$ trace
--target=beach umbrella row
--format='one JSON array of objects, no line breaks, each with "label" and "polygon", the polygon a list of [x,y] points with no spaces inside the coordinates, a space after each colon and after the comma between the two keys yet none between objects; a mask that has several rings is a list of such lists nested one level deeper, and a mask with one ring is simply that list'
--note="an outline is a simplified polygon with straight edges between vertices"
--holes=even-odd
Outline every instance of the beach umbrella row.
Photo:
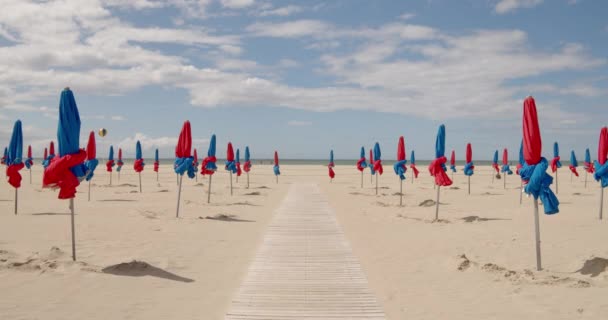
[{"label": "beach umbrella row", "polygon": [[356,164],[357,170],[359,170],[361,174],[361,188],[363,188],[363,172],[364,170],[367,166],[365,155],[365,150],[363,146],[362,146],[360,150],[360,157]]},{"label": "beach umbrella row", "polygon": [[431,176],[433,176],[437,187],[436,204],[436,209],[435,222],[440,218],[438,218],[439,210],[440,188],[452,185],[452,181],[446,173],[447,169],[446,164],[447,160],[445,156],[445,137],[446,133],[445,129],[445,125],[439,125],[435,146],[435,158],[430,164],[428,169]]},{"label": "beach umbrella row", "polygon": [[201,172],[200,172],[202,176],[208,175],[209,177],[208,196],[207,203],[210,203],[210,199],[212,182],[212,178],[213,174],[217,171],[216,161],[217,161],[215,154],[216,154],[216,137],[214,133],[211,137],[208,150],[207,157],[204,158],[201,164]]},{"label": "beach umbrella row", "polygon": [[551,170],[555,175],[555,181],[556,195],[558,192],[558,174],[557,170],[562,167],[559,154],[559,147],[558,142],[554,142],[553,148],[554,154],[554,156],[550,163],[551,169]]},{"label": "beach umbrella row", "polygon": [[176,147],[175,152],[176,158],[174,164],[174,170],[177,175],[179,175],[179,182],[176,213],[176,217],[179,217],[179,212],[183,175],[187,172],[189,178],[195,178],[195,171],[193,164],[194,159],[191,153],[192,140],[191,131],[191,126],[189,121],[185,121],[181,130]]}]

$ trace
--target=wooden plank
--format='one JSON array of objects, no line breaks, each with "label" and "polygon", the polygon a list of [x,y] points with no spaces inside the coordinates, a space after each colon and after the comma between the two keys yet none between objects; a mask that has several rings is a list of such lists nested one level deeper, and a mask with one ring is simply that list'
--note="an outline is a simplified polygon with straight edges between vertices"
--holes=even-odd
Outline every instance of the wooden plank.
[{"label": "wooden plank", "polygon": [[241,286],[232,302],[226,318],[230,320],[313,319],[385,319],[385,315],[376,298],[369,290],[367,280],[327,201],[315,184],[294,184],[275,215]]}]

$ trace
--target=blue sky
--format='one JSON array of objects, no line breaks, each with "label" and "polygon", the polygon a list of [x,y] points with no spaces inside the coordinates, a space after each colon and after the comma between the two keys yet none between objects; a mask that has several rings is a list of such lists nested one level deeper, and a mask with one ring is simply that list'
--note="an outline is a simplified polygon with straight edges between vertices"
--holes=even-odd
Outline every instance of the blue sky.
[{"label": "blue sky", "polygon": [[546,155],[550,157],[552,141],[559,141],[564,158],[573,147],[580,158],[586,146],[595,151],[600,128],[608,123],[608,2],[597,0],[555,0],[291,1],[237,0],[111,0],[49,1],[3,0],[0,16],[0,141],[8,141],[14,119],[23,119],[26,143],[39,150],[55,135],[58,100],[62,87],[71,86],[81,111],[83,138],[91,130],[106,127],[110,135],[98,141],[101,154],[110,144],[123,147],[126,157],[132,156],[136,139],[142,140],[145,155],[150,159],[154,148],[160,148],[162,157],[170,157],[183,120],[191,120],[196,148],[206,151],[209,135],[216,133],[221,157],[229,140],[237,147],[250,146],[253,157],[269,158],[276,148],[284,158],[325,158],[333,147],[337,159],[356,159],[361,145],[367,148],[379,140],[385,159],[395,158],[398,136],[404,135],[407,150],[415,149],[420,160],[432,157],[437,125],[447,124],[447,150],[455,149],[461,159],[467,142],[472,142],[476,159],[490,159],[495,149],[509,148],[514,156],[520,142],[522,100],[532,94],[537,100]]}]

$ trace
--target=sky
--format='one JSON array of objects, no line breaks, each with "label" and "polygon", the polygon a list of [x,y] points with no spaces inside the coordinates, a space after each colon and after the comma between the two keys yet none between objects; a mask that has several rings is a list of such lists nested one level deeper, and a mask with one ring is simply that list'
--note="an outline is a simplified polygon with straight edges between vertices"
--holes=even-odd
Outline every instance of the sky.
[{"label": "sky", "polygon": [[191,120],[195,146],[201,155],[206,152],[210,135],[217,134],[218,156],[223,158],[228,140],[238,148],[250,147],[253,158],[270,158],[276,149],[284,159],[325,159],[333,148],[336,159],[357,159],[361,145],[367,149],[379,141],[385,159],[395,159],[399,135],[405,137],[407,154],[414,149],[419,160],[433,157],[437,125],[446,124],[446,150],[456,150],[457,158],[463,159],[466,143],[472,143],[474,159],[490,160],[495,149],[509,148],[514,160],[519,148],[523,99],[531,94],[536,98],[546,157],[552,158],[552,143],[558,140],[564,160],[573,148],[581,160],[585,148],[590,147],[595,157],[600,128],[608,123],[608,0],[446,0],[392,1],[388,0],[282,1],[260,0],[0,0],[0,115],[0,143],[8,144],[14,120],[23,120],[25,145],[31,144],[38,156],[50,139],[56,137],[59,97],[64,86],[73,89],[82,119],[81,144],[84,148],[89,131],[107,128],[108,136],[98,139],[98,153],[106,153],[109,145],[122,148],[126,158],[134,155],[135,141],[141,140],[145,157],[151,158],[156,147],[163,157],[174,157],[174,147],[183,121]]}]

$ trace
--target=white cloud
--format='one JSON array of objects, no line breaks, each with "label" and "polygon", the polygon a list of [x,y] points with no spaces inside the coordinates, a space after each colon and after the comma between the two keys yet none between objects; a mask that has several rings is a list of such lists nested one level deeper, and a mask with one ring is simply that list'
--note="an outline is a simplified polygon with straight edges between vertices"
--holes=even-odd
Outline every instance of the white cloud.
[{"label": "white cloud", "polygon": [[289,120],[287,124],[290,126],[311,126],[313,122],[307,121],[291,120],[290,122]]},{"label": "white cloud", "polygon": [[248,7],[254,4],[255,0],[221,0],[221,4],[225,7],[233,9],[240,9]]},{"label": "white cloud", "polygon": [[495,7],[495,12],[499,14],[503,14],[514,11],[520,8],[531,8],[540,5],[544,0],[500,0]]},{"label": "white cloud", "polygon": [[295,5],[287,5],[287,6],[271,9],[266,9],[261,11],[256,15],[263,16],[289,16],[299,12],[303,11],[303,8],[299,6]]},{"label": "white cloud", "polygon": [[413,18],[417,15],[416,14],[410,13],[404,13],[399,16],[399,19],[404,20],[408,20]]},{"label": "white cloud", "polygon": [[126,118],[120,115],[114,115],[116,116],[111,116],[111,120],[116,121],[122,121],[126,120]]}]

